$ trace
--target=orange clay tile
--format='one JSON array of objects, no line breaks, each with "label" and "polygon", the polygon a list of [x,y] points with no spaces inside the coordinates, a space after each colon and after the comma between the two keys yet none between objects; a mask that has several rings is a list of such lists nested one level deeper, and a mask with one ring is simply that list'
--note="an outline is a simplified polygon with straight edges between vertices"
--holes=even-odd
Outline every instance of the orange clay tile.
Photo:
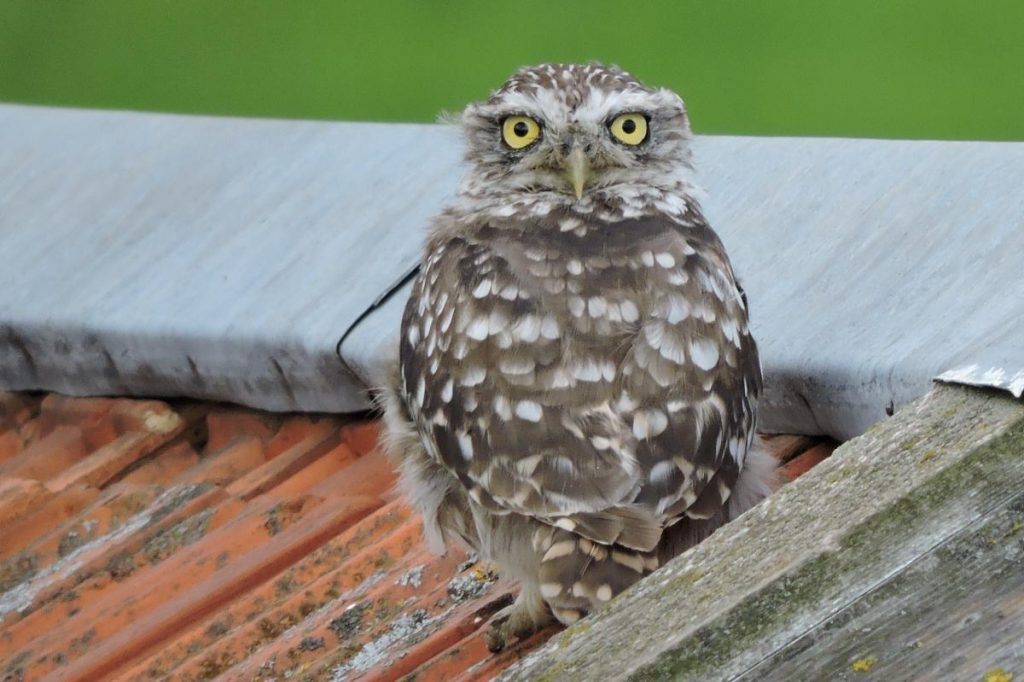
[{"label": "orange clay tile", "polygon": [[808,449],[790,460],[780,468],[780,473],[784,479],[790,481],[794,480],[830,456],[838,444],[824,442],[816,445]]},{"label": "orange clay tile", "polygon": [[[421,522],[396,493],[394,469],[379,448],[380,422],[319,415],[277,415],[210,403],[0,393],[0,680],[222,680],[319,679],[456,681],[489,679],[560,630],[553,626],[495,656],[487,650],[482,634],[493,614],[511,602],[515,588],[459,549],[437,557],[424,547]],[[828,456],[835,445],[802,436],[772,436],[763,441],[789,480]]]},{"label": "orange clay tile", "polygon": [[17,432],[13,430],[8,430],[0,434],[0,464],[11,459],[19,453],[20,453],[24,446],[24,442]]},{"label": "orange clay tile", "polygon": [[761,437],[761,442],[775,459],[783,463],[788,461],[814,445],[818,442],[811,437],[799,435],[777,434],[779,435],[765,435]]}]

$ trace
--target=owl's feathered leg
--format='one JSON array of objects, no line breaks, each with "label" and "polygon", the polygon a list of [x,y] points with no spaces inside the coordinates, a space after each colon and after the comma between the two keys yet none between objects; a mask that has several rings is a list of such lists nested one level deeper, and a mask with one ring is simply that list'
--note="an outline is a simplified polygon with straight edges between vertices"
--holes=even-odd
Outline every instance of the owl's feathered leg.
[{"label": "owl's feathered leg", "polygon": [[550,609],[544,600],[535,579],[521,583],[521,589],[513,604],[500,611],[493,619],[490,627],[485,636],[488,649],[493,652],[499,652],[515,641],[525,639],[553,621]]},{"label": "owl's feathered leg", "polygon": [[399,487],[411,506],[423,516],[424,533],[429,549],[441,555],[450,541],[460,541],[476,549],[479,543],[474,522],[468,510],[469,502],[464,489],[450,473],[429,456],[406,409],[394,390],[382,388],[375,397],[384,412],[383,446],[399,471]]},{"label": "owl's feathered leg", "polygon": [[778,476],[778,462],[769,453],[761,442],[759,437],[755,437],[753,447],[747,455],[738,479],[727,505],[727,521],[733,520],[763,500],[778,488],[780,484]]},{"label": "owl's feathered leg", "polygon": [[476,547],[482,557],[497,564],[501,574],[519,584],[520,592],[513,604],[500,611],[493,619],[486,637],[488,648],[494,653],[519,640],[524,639],[553,621],[551,612],[541,593],[539,580],[540,557],[534,549],[533,538],[536,530],[544,525],[531,518],[513,514],[504,515],[494,514],[471,502],[470,507],[472,511],[479,541]]},{"label": "owl's feathered leg", "polygon": [[399,470],[401,490],[410,504],[423,515],[425,539],[433,551],[441,553],[450,541],[461,541],[477,552],[482,559],[496,563],[504,575],[519,583],[521,590],[513,604],[499,612],[492,620],[492,626],[485,636],[490,651],[499,651],[515,641],[527,637],[553,621],[551,612],[540,593],[538,579],[539,557],[533,550],[531,539],[534,527],[541,524],[526,517],[492,514],[470,500],[456,478],[428,455],[412,421],[395,391],[384,389],[377,394],[377,401],[384,411],[384,446]]}]

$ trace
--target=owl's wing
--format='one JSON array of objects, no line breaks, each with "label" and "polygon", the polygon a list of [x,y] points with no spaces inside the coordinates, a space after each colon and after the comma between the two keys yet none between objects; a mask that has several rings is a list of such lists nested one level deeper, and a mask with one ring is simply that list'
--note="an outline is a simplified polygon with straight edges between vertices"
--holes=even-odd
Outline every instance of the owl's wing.
[{"label": "owl's wing", "polygon": [[737,282],[720,240],[703,222],[653,246],[649,259],[657,266],[647,269],[648,293],[645,314],[622,367],[622,395],[629,396],[632,409],[622,412],[637,439],[637,455],[646,476],[635,502],[674,523],[683,517],[706,519],[722,512],[755,439],[756,400],[763,386],[757,348],[749,330],[745,294]]},{"label": "owl's wing", "polygon": [[[572,320],[556,315],[544,292],[565,297],[557,288],[559,277],[537,279],[541,288],[521,286],[510,262],[487,245],[458,238],[437,244],[429,255],[406,310],[400,347],[404,395],[431,455],[453,472],[477,502],[497,513],[514,512],[533,516],[601,543],[648,550],[656,546],[664,526],[690,507],[699,508],[710,479],[721,469],[729,470],[726,419],[716,417],[717,392],[732,389],[703,374],[693,375],[694,363],[677,363],[673,343],[689,344],[689,335],[706,332],[704,324],[683,323],[676,300],[664,296],[680,287],[657,280],[670,272],[651,272],[653,279],[640,295],[633,286],[619,298],[606,286],[611,276],[588,283],[600,289],[576,297],[591,302],[581,316],[617,315],[619,322],[630,322],[633,333],[618,341],[618,353],[565,341],[578,331]],[[674,385],[681,380],[700,390],[707,406],[688,393],[684,410]],[[675,249],[680,266],[693,249],[671,237],[663,249]],[[645,257],[636,263],[621,262],[624,269],[647,267]]]},{"label": "owl's wing", "polygon": [[519,286],[508,262],[485,245],[456,238],[433,247],[416,282],[404,315],[400,345],[402,393],[430,454],[455,474],[478,503],[497,513],[513,512],[534,516],[608,544],[624,540],[649,550],[657,544],[663,523],[647,511],[631,505],[642,479],[629,426],[608,402],[596,404],[583,383],[614,372],[614,363],[581,364],[573,376],[565,370],[564,324],[537,296]]}]

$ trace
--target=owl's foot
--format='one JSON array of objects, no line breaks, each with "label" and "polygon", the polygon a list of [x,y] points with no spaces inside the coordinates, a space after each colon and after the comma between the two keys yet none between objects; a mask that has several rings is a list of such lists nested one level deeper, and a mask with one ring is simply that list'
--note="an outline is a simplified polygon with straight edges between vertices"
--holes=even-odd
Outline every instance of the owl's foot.
[{"label": "owl's foot", "polygon": [[550,611],[539,592],[524,586],[517,598],[512,604],[498,612],[494,617],[485,635],[485,640],[489,650],[493,653],[499,652],[518,641],[522,641],[554,621]]}]

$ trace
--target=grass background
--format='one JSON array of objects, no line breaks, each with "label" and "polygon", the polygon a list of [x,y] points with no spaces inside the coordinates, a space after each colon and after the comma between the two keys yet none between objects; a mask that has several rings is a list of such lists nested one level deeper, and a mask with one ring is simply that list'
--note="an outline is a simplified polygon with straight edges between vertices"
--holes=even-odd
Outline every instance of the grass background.
[{"label": "grass background", "polygon": [[378,2],[335,0],[0,0],[0,100],[75,106],[297,118],[430,121],[442,110],[458,110],[468,101],[484,97],[520,64],[595,59],[621,64],[649,83],[673,87],[685,97],[697,132],[959,139],[1024,139],[1024,0],[716,0],[643,2],[639,0],[456,2],[400,0]]}]

